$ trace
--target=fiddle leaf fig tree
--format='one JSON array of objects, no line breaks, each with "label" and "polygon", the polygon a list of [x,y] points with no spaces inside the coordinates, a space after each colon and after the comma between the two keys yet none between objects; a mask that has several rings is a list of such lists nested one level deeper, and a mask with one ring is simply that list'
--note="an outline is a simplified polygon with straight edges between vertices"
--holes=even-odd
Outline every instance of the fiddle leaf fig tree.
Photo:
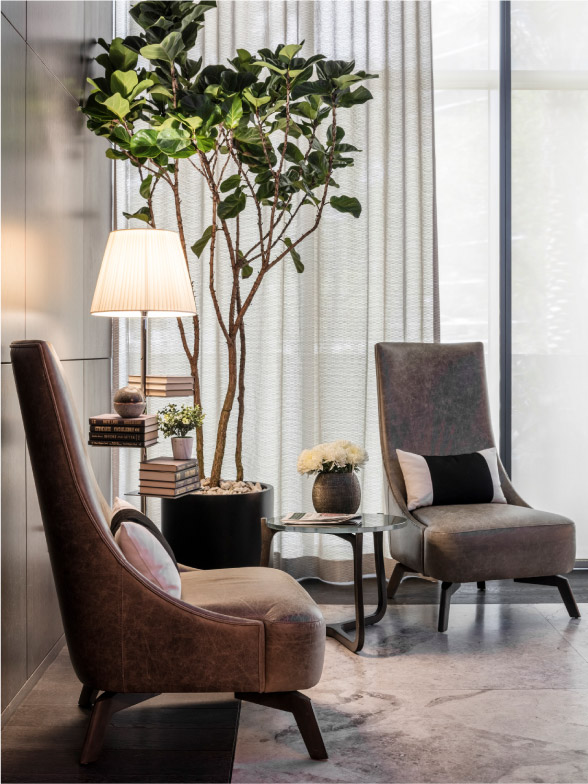
[{"label": "fiddle leaf fig tree", "polygon": [[[90,81],[93,90],[82,106],[89,130],[111,141],[107,157],[126,161],[138,170],[143,207],[125,217],[157,227],[153,199],[156,189],[165,188],[175,207],[178,231],[188,266],[190,256],[209,267],[209,292],[227,349],[228,379],[218,425],[209,485],[219,485],[230,416],[237,401],[236,450],[236,479],[243,479],[242,450],[246,353],[245,317],[265,276],[281,262],[290,261],[299,273],[304,272],[304,240],[318,228],[326,207],[359,219],[362,207],[355,196],[337,193],[336,171],[353,165],[357,148],[345,140],[344,122],[347,112],[373,98],[361,82],[375,77],[355,68],[354,61],[328,60],[321,54],[302,57],[303,44],[279,44],[274,51],[264,48],[253,54],[241,47],[227,64],[207,64],[190,56],[206,15],[217,3],[206,0],[199,2],[138,2],[129,12],[141,30],[140,35],[99,42],[105,51],[96,58],[105,75]],[[197,206],[180,200],[180,180],[191,168],[203,178],[210,195],[210,220],[199,236],[187,236],[187,226],[193,226]],[[200,322],[197,314],[189,331],[178,318],[179,335],[194,378],[194,405],[201,404],[199,370]],[[217,264],[226,264],[232,287],[224,310],[217,294]],[[255,240],[249,247],[242,242],[244,222],[255,227]],[[203,434],[197,429],[197,457],[204,477]],[[306,228],[296,235],[294,221],[300,213]],[[148,68],[138,66],[139,54],[150,63]]]}]

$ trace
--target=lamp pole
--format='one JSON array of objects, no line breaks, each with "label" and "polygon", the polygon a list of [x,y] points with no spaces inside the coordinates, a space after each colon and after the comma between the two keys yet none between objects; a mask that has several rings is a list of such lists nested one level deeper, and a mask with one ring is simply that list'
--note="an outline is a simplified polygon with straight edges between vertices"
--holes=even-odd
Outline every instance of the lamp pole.
[{"label": "lamp pole", "polygon": [[[141,312],[141,390],[145,398],[147,404],[147,352],[148,348],[147,341],[147,311],[143,310]],[[141,512],[146,515],[147,505],[147,500],[145,496],[141,496]],[[141,453],[141,462],[147,461],[147,448],[142,446]]]}]

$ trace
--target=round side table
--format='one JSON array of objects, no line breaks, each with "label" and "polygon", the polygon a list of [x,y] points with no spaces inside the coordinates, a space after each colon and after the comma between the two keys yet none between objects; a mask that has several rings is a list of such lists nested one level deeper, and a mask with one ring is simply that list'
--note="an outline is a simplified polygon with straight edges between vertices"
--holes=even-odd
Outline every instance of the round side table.
[{"label": "round side table", "polygon": [[[276,533],[281,532],[331,534],[343,539],[351,544],[353,550],[354,574],[355,618],[335,624],[327,624],[327,636],[333,637],[350,650],[357,653],[363,648],[365,637],[365,627],[378,622],[384,616],[387,607],[386,580],[383,552],[383,532],[401,528],[407,525],[405,518],[378,514],[363,514],[359,524],[320,525],[306,524],[289,525],[281,522],[281,517],[267,519],[262,517],[261,524],[262,551],[261,566],[268,566],[272,539]],[[362,568],[363,548],[363,536],[367,533],[373,535],[377,583],[378,587],[378,603],[375,613],[366,616],[363,598],[363,572]]]}]

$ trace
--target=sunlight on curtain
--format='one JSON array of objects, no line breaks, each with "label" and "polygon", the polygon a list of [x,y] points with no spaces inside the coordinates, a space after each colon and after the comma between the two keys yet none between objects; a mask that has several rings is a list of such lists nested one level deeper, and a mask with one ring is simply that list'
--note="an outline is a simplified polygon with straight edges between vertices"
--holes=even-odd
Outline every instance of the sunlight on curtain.
[{"label": "sunlight on curtain", "polygon": [[[206,64],[225,61],[239,46],[251,50],[306,40],[303,53],[323,52],[328,58],[356,59],[356,66],[381,76],[367,84],[375,99],[342,117],[347,141],[362,149],[354,167],[337,177],[343,193],[357,196],[364,209],[358,221],[327,208],[320,229],[300,246],[306,270],[299,276],[291,262],[277,267],[267,277],[247,318],[246,420],[244,438],[245,478],[269,482],[275,487],[276,512],[311,508],[311,480],[296,475],[296,458],[302,449],[323,441],[345,438],[366,446],[371,458],[361,478],[364,512],[382,512],[383,476],[379,439],[373,344],[383,340],[433,341],[436,334],[436,267],[429,3],[403,2],[289,2],[282,0],[239,2],[220,0],[217,9],[209,12],[196,48]],[[226,381],[226,351],[207,290],[208,270],[193,255],[191,263],[202,327],[201,376],[203,407],[205,411],[206,468],[210,468],[215,427]],[[351,580],[350,546],[334,537],[288,534],[275,540],[275,562],[296,576],[315,575],[331,580]],[[188,374],[175,320],[160,319],[150,324],[149,372],[160,374]],[[186,171],[181,199],[187,208],[189,245],[195,241],[210,222],[210,199],[196,172]],[[117,378],[119,385],[139,369],[138,325],[127,319],[118,329]],[[140,206],[135,172],[117,163],[117,217]],[[128,451],[120,457],[119,493],[137,486],[136,456]],[[172,206],[160,187],[155,212],[158,228],[175,228]],[[116,3],[116,35],[130,34],[127,3]],[[224,470],[227,479],[233,476],[234,439],[230,436]],[[229,266],[218,280],[221,298],[227,294]],[[152,456],[170,452],[165,441],[149,451]],[[149,501],[149,514],[157,520],[159,502]],[[149,400],[150,412],[168,401]],[[245,229],[254,243],[254,224]]]}]

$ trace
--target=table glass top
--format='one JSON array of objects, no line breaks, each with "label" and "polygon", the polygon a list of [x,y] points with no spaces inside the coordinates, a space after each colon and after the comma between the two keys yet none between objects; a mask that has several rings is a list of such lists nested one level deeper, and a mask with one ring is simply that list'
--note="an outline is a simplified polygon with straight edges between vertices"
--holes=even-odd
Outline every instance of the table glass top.
[{"label": "table glass top", "polygon": [[318,533],[353,534],[371,532],[378,532],[405,527],[407,523],[406,518],[381,514],[361,514],[361,523],[332,524],[285,524],[280,521],[284,514],[279,517],[271,518],[266,521],[268,528],[278,531],[309,533]]}]

